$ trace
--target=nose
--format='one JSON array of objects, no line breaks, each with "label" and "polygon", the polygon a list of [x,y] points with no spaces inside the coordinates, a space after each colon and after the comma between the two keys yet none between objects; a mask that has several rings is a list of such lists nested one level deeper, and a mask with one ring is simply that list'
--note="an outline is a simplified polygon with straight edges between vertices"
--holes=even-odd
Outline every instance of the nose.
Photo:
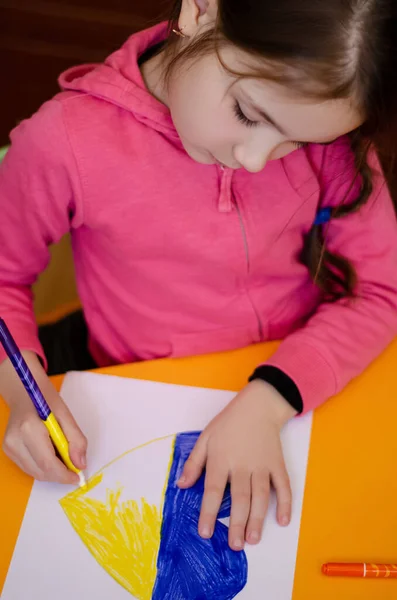
[{"label": "nose", "polygon": [[274,148],[274,141],[270,139],[263,139],[263,135],[257,138],[252,138],[234,147],[234,158],[243,168],[252,173],[260,172],[265,166]]}]

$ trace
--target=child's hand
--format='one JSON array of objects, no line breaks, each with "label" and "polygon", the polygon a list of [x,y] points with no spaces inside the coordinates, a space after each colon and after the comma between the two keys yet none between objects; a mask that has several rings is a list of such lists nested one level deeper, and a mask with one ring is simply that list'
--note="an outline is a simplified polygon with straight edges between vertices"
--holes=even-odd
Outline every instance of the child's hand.
[{"label": "child's hand", "polygon": [[[68,470],[60,459],[56,455],[46,427],[38,416],[32,403],[22,385],[11,372],[11,365],[1,364],[0,369],[0,375],[3,384],[7,375],[6,394],[3,385],[1,391],[10,406],[10,415],[3,443],[3,451],[24,471],[39,481],[49,481],[67,484],[79,484],[78,475]],[[40,387],[69,442],[69,452],[71,460],[77,468],[82,469],[86,468],[86,455],[87,441],[75,421],[69,410],[46,376],[36,357],[29,364]]]},{"label": "child's hand", "polygon": [[297,413],[272,386],[260,380],[254,380],[207,426],[201,435],[185,466],[179,485],[183,488],[192,487],[206,467],[205,488],[199,523],[199,532],[202,537],[208,538],[212,536],[227,482],[230,481],[232,502],[229,535],[229,545],[236,550],[241,550],[244,546],[244,541],[254,544],[260,541],[269,500],[270,482],[274,486],[277,496],[277,518],[280,525],[287,525],[291,517],[291,493],[289,480],[284,461],[280,437],[281,427]]}]

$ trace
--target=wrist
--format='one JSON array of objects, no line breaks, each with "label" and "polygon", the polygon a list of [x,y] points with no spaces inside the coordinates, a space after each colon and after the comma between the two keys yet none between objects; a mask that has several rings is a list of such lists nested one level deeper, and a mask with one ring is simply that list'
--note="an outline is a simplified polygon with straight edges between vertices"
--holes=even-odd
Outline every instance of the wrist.
[{"label": "wrist", "polygon": [[263,404],[266,410],[266,414],[281,428],[289,421],[297,415],[298,411],[269,383],[260,379],[255,379],[249,383],[247,387],[251,389],[260,396],[260,400]]},{"label": "wrist", "polygon": [[280,369],[271,365],[265,364],[258,367],[254,372],[248,381],[253,381],[257,379],[261,380],[271,385],[295,410],[299,414],[303,412],[303,401],[302,396],[298,387],[293,379]]},{"label": "wrist", "polygon": [[[28,400],[28,395],[10,360],[7,357],[0,365],[0,395],[11,409],[12,408]],[[42,367],[39,359],[35,353],[29,350],[21,352],[24,358],[35,379],[40,380],[46,378],[44,369]],[[40,386],[41,381],[38,381]]]}]

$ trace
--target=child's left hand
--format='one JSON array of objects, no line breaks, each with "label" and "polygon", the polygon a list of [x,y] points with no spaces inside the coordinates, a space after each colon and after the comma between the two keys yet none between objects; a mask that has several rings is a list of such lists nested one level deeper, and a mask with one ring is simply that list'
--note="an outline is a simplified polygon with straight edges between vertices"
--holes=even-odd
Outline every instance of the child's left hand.
[{"label": "child's left hand", "polygon": [[205,488],[199,523],[199,532],[202,537],[208,538],[212,536],[227,482],[230,481],[232,502],[229,532],[229,543],[232,549],[241,550],[244,546],[244,541],[254,544],[260,541],[269,500],[270,482],[274,486],[277,496],[277,519],[280,525],[286,526],[290,522],[292,502],[290,484],[283,457],[280,435],[283,425],[297,413],[288,403],[271,385],[259,380],[255,380],[246,386],[218,416],[203,431],[185,466],[182,476],[178,483],[181,488],[188,488],[195,484],[202,472],[206,467]]}]

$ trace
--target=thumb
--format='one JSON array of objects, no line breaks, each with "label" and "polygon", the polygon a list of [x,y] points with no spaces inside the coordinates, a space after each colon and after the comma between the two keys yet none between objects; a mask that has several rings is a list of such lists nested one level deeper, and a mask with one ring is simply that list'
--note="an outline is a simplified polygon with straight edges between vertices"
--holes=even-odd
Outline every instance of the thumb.
[{"label": "thumb", "polygon": [[188,488],[194,485],[201,475],[205,466],[207,457],[207,440],[202,434],[197,441],[194,448],[186,462],[181,477],[177,483],[180,488]]},{"label": "thumb", "polygon": [[69,443],[69,455],[72,462],[78,469],[84,470],[86,466],[87,439],[82,432],[67,406],[59,396],[54,407],[54,413]]}]

